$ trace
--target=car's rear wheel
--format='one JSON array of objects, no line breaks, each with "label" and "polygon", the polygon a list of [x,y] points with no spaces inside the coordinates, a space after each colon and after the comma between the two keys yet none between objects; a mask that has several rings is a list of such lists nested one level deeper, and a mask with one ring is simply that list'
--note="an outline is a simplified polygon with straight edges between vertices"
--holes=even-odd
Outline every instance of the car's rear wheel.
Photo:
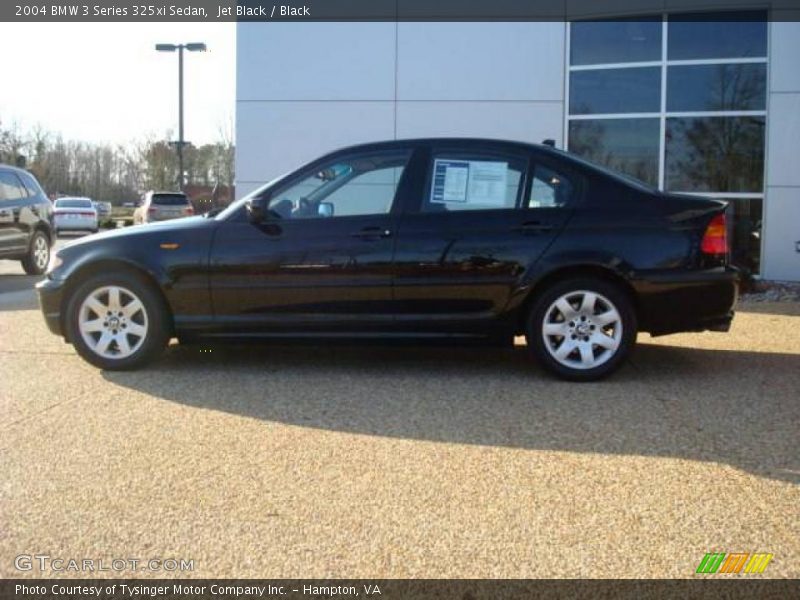
[{"label": "car's rear wheel", "polygon": [[41,231],[35,231],[32,237],[28,253],[21,261],[23,268],[28,275],[39,275],[44,273],[47,268],[50,256],[50,241],[47,235]]},{"label": "car's rear wheel", "polygon": [[551,372],[563,378],[575,381],[590,381],[605,377],[621,366],[635,344],[637,332],[636,314],[627,293],[612,283],[599,279],[580,278],[561,281],[546,290],[534,301],[529,314],[526,331],[528,346],[542,365]]},{"label": "car's rear wheel", "polygon": [[94,365],[107,370],[125,370],[140,367],[159,355],[169,340],[169,316],[163,301],[153,286],[134,274],[120,273],[113,275],[103,275],[91,278],[78,287],[69,300],[67,311],[69,336],[78,353],[86,360]]}]

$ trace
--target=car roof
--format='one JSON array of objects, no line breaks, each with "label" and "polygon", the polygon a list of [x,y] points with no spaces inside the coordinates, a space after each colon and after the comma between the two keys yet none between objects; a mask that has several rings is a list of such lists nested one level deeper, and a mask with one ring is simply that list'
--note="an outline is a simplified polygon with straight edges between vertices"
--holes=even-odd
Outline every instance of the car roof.
[{"label": "car roof", "polygon": [[626,186],[650,193],[658,192],[657,188],[649,184],[613,170],[601,164],[593,162],[572,153],[567,150],[558,149],[548,144],[542,144],[497,138],[459,137],[429,137],[392,140],[364,143],[341,148],[328,153],[312,162],[316,162],[329,159],[341,153],[408,147],[418,145],[458,145],[466,148],[488,146],[544,155],[563,161],[568,161],[571,167],[593,176],[599,176],[612,179]]},{"label": "car roof", "polygon": [[0,164],[0,170],[6,170],[19,173],[24,173],[29,175],[33,175],[30,172],[24,169],[14,166],[1,163]]},{"label": "car roof", "polygon": [[429,137],[427,138],[408,138],[402,139],[370,142],[348,146],[335,150],[338,152],[345,150],[357,150],[373,148],[377,149],[414,145],[424,145],[439,144],[443,145],[454,144],[470,146],[489,145],[494,145],[512,147],[516,147],[521,149],[543,151],[549,152],[552,148],[546,145],[520,141],[497,138],[457,137]]},{"label": "car roof", "polygon": [[59,197],[55,199],[55,201],[66,200],[83,200],[93,202],[92,198],[85,197],[63,196],[64,197]]}]

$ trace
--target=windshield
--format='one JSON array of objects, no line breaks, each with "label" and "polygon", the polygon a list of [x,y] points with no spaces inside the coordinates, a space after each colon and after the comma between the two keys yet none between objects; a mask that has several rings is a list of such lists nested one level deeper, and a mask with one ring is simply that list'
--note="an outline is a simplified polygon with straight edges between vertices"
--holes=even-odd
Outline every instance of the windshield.
[{"label": "windshield", "polygon": [[57,199],[55,203],[55,207],[60,208],[94,208],[92,201],[88,199],[76,199]]},{"label": "windshield", "polygon": [[214,217],[221,220],[226,219],[237,212],[249,200],[256,197],[285,177],[292,172],[286,172],[254,190],[238,200],[232,203],[218,214]]}]

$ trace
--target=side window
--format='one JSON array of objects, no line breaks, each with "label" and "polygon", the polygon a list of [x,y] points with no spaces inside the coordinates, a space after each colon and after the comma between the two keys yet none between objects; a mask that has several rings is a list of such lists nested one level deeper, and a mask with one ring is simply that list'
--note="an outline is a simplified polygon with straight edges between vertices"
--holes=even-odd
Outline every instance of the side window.
[{"label": "side window", "polygon": [[525,159],[490,155],[483,156],[475,154],[440,153],[433,156],[431,167],[431,182],[421,208],[421,212],[441,212],[479,210],[514,209],[518,206],[524,183]]},{"label": "side window", "polygon": [[574,187],[571,181],[564,175],[542,165],[537,164],[534,170],[527,208],[542,208],[563,207],[571,204],[574,196]]},{"label": "side window", "polygon": [[270,202],[269,211],[272,217],[281,219],[320,218],[386,214],[390,212],[397,189],[410,155],[408,151],[394,151],[341,159],[319,169],[277,193]]},{"label": "side window", "polygon": [[31,197],[35,197],[41,200],[45,199],[44,198],[44,194],[41,189],[41,188],[33,177],[27,173],[20,173],[20,178],[27,192],[27,196]]},{"label": "side window", "polygon": [[21,199],[27,196],[27,194],[18,178],[14,173],[6,171],[0,171],[0,199],[12,201]]}]

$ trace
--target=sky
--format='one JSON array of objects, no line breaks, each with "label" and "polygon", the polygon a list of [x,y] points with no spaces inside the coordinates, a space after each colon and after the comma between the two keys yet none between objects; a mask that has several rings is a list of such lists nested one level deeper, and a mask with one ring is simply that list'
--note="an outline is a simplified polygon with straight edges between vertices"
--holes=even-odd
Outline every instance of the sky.
[{"label": "sky", "polygon": [[155,43],[206,42],[209,52],[184,53],[184,138],[196,145],[217,141],[222,127],[232,136],[235,113],[235,23],[153,23],[148,25],[124,23],[0,23],[0,52],[3,76],[0,85],[0,122],[5,128],[16,122],[23,131],[40,124],[46,130],[62,134],[64,138],[92,142],[124,143],[147,138],[164,139],[169,129],[177,140],[178,118],[178,53],[155,52]]}]

